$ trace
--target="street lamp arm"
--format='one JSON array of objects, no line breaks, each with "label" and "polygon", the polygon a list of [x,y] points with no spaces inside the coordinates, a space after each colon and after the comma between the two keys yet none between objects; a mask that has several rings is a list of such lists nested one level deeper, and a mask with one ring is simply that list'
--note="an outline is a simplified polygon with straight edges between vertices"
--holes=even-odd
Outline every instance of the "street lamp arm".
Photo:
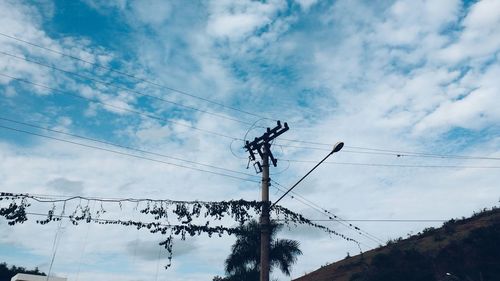
[{"label": "street lamp arm", "polygon": [[333,154],[336,152],[340,151],[344,145],[344,143],[342,142],[338,142],[334,147],[332,151],[327,155],[317,164],[289,189],[277,200],[270,206],[270,209],[274,206],[290,192],[300,183],[311,173],[319,166],[328,158]]}]

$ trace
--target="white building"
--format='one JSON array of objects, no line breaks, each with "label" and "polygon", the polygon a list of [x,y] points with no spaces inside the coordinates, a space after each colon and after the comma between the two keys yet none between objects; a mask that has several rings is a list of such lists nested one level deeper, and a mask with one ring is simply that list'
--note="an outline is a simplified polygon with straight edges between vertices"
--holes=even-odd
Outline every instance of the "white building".
[{"label": "white building", "polygon": [[47,280],[47,276],[36,275],[28,274],[24,274],[18,273],[20,274],[16,274],[13,278],[12,276],[11,281],[56,281],[67,281],[67,278],[51,277],[50,276]]}]

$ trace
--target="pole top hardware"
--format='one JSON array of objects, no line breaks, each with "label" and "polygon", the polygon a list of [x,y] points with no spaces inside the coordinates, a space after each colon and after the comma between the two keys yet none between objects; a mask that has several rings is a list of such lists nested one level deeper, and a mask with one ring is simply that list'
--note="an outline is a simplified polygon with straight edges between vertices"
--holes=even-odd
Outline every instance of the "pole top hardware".
[{"label": "pole top hardware", "polygon": [[269,156],[273,166],[277,167],[277,159],[275,159],[271,151],[271,146],[270,142],[277,137],[290,129],[286,122],[282,125],[281,121],[277,121],[277,126],[272,129],[268,127],[265,132],[261,137],[257,137],[252,141],[246,141],[244,148],[250,153],[250,157],[254,162],[256,159],[256,153],[263,159],[266,153]]}]

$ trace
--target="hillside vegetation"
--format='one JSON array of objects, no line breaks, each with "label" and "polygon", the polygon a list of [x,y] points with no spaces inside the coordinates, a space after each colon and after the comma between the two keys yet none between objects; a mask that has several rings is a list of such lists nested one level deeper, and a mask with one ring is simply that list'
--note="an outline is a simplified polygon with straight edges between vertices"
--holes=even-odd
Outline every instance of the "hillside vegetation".
[{"label": "hillside vegetation", "polygon": [[40,272],[38,268],[32,269],[34,270],[27,269],[23,267],[17,266],[14,265],[9,267],[5,262],[1,262],[3,263],[0,263],[0,281],[10,281],[12,277],[19,273],[24,273],[29,274],[46,276],[46,274],[42,272]]},{"label": "hillside vegetation", "polygon": [[451,220],[443,224],[441,228],[428,228],[418,234],[405,239],[400,238],[389,242],[386,246],[325,266],[311,273],[297,279],[296,281],[399,281],[449,281],[453,280],[476,281],[500,281],[500,209],[494,208],[490,210],[485,210],[470,217],[459,220]]}]

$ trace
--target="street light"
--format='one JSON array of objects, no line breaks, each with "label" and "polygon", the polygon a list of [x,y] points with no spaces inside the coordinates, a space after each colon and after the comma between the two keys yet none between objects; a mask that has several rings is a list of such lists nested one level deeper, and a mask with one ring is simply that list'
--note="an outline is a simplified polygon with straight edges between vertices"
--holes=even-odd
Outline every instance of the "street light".
[{"label": "street light", "polygon": [[460,279],[454,275],[448,272],[446,273],[445,274],[445,275],[450,277],[454,279],[455,280],[459,280],[460,281]]},{"label": "street light", "polygon": [[271,208],[275,205],[283,198],[293,189],[302,181],[313,171],[320,165],[329,157],[333,154],[340,151],[343,148],[344,144],[343,142],[337,142],[334,146],[331,152],[327,155],[317,164],[307,173],[297,182],[281,196],[278,200],[273,203],[270,207]]},{"label": "street light", "polygon": [[330,155],[339,151],[343,148],[344,144],[343,142],[337,142],[334,146],[334,147],[331,153],[330,154]]}]

